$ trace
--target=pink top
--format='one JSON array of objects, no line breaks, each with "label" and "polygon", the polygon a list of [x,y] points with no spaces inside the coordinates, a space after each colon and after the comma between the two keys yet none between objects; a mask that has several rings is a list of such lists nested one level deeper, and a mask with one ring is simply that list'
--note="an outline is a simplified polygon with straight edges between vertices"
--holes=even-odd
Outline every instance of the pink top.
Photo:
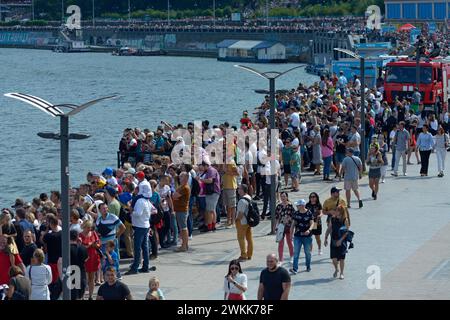
[{"label": "pink top", "polygon": [[322,157],[325,158],[332,156],[334,152],[333,153],[334,145],[333,141],[331,137],[328,137],[328,139],[325,145],[323,144],[321,144]]}]

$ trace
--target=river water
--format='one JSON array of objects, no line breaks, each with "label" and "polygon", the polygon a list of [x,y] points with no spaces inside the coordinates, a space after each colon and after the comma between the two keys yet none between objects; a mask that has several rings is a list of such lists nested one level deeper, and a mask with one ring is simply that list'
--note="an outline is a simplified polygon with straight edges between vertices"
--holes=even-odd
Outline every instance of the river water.
[{"label": "river water", "polygon": [[[60,187],[59,142],[39,138],[36,134],[41,131],[59,131],[59,121],[30,106],[2,95],[8,92],[21,92],[35,95],[55,104],[68,103],[78,104],[106,95],[119,94],[122,98],[92,106],[70,119],[70,131],[91,134],[90,139],[70,143],[70,175],[72,184],[77,185],[85,181],[85,174],[89,171],[101,171],[107,166],[116,166],[116,154],[123,129],[127,127],[154,128],[163,120],[173,124],[208,119],[212,125],[228,121],[233,124],[237,124],[243,109],[251,110],[261,102],[263,97],[255,93],[254,89],[267,89],[268,81],[255,75],[233,67],[233,63],[219,62],[214,59],[179,57],[118,57],[102,53],[60,54],[42,50],[0,49],[0,145],[1,159],[0,182],[0,206],[9,207],[18,196],[28,201],[42,192],[47,192]],[[277,80],[277,89],[290,89],[300,83],[311,84],[319,78],[306,74],[302,68],[290,73]],[[281,71],[286,70],[294,65],[249,65],[265,71],[274,70]]]}]

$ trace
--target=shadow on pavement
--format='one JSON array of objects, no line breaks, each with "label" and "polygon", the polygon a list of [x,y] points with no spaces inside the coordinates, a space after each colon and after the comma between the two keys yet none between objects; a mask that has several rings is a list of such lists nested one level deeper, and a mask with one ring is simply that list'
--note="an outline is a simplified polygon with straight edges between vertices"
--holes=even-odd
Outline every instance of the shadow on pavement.
[{"label": "shadow on pavement", "polygon": [[296,281],[291,284],[294,286],[298,286],[311,285],[324,284],[332,282],[336,280],[337,279],[331,278],[327,278],[325,279],[316,279],[306,280]]}]

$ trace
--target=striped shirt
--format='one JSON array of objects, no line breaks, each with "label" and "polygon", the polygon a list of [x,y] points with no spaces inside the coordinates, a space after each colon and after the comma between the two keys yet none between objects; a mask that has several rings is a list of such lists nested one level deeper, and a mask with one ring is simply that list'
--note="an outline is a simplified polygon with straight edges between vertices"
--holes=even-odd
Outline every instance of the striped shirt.
[{"label": "striped shirt", "polygon": [[114,240],[116,237],[116,231],[117,229],[122,223],[118,217],[113,214],[109,213],[108,212],[106,218],[104,218],[100,214],[96,221],[97,231],[100,235],[100,239],[103,243],[110,240]]}]

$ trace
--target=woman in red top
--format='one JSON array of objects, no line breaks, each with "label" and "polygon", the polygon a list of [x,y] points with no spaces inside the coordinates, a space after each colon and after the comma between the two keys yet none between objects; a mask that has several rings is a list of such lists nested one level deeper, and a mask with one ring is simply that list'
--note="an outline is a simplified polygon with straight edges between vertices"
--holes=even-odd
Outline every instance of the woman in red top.
[{"label": "woman in red top", "polygon": [[82,223],[82,233],[80,233],[80,238],[81,242],[87,249],[88,254],[88,258],[85,264],[86,271],[88,279],[89,296],[89,300],[92,300],[93,290],[94,292],[94,287],[95,273],[99,270],[100,266],[100,257],[98,249],[99,249],[101,245],[100,240],[96,232],[93,231],[93,223],[89,220]]}]

